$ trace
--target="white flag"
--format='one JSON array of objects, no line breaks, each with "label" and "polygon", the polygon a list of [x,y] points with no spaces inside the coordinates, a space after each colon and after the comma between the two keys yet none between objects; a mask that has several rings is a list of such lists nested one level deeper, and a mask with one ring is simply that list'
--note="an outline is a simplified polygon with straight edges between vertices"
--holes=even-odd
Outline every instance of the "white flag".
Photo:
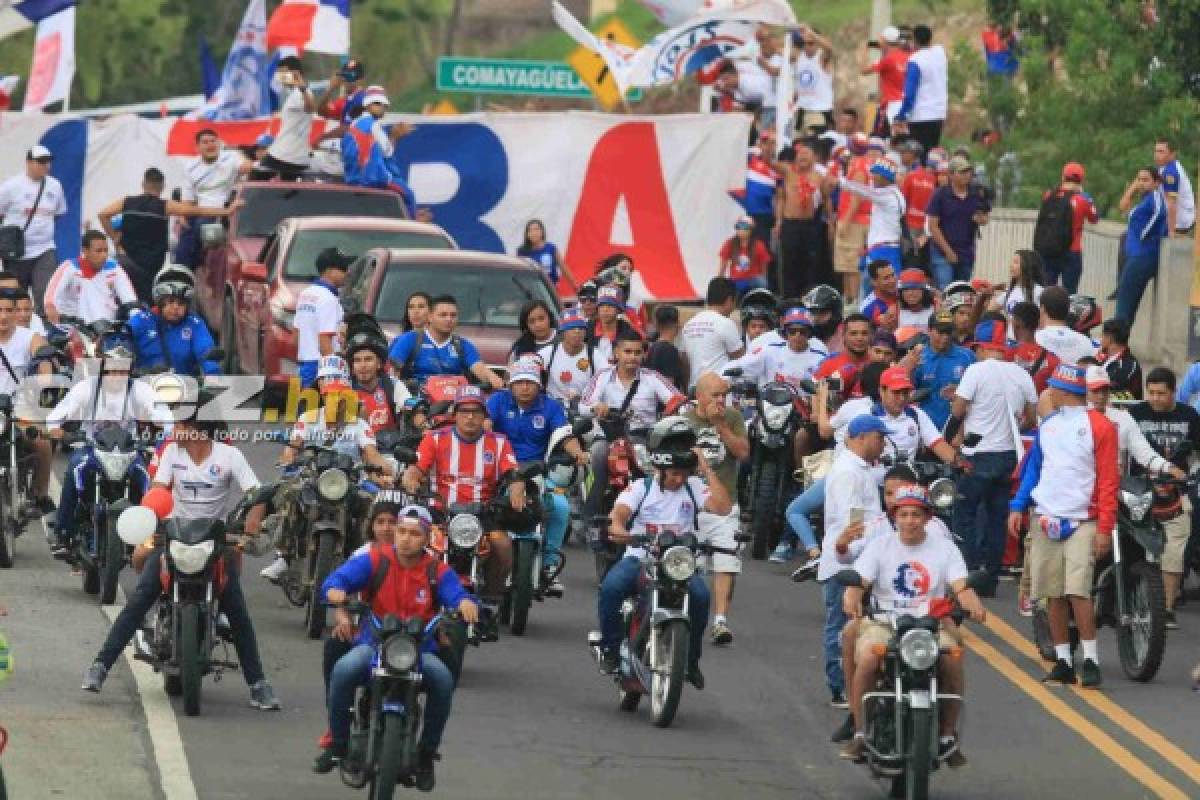
[{"label": "white flag", "polygon": [[42,110],[45,106],[68,99],[75,69],[75,7],[72,6],[42,20],[38,24],[33,57],[23,109],[27,111]]},{"label": "white flag", "polygon": [[628,78],[630,63],[636,51],[614,42],[602,41],[578,21],[558,0],[554,0],[552,7],[553,18],[560,28],[584,47],[600,55],[608,68],[621,94],[627,93],[629,86]]},{"label": "white flag", "polygon": [[783,64],[776,81],[776,118],[775,123],[777,144],[780,149],[790,142],[791,123],[794,115],[797,100],[794,88],[794,75],[791,58],[792,50],[792,36],[784,36],[784,45],[782,53]]}]

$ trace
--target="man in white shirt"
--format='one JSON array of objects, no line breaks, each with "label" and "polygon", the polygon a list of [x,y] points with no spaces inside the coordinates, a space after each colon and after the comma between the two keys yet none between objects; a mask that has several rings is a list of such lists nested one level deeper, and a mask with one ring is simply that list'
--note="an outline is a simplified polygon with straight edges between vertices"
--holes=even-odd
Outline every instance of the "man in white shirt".
[{"label": "man in white shirt", "polygon": [[1062,363],[1076,365],[1084,357],[1094,357],[1098,350],[1096,344],[1087,336],[1072,329],[1067,323],[1070,306],[1070,297],[1062,287],[1047,287],[1042,293],[1039,300],[1041,311],[1041,327],[1035,334],[1036,343],[1060,359]]},{"label": "man in white shirt", "polygon": [[538,354],[542,361],[546,378],[546,393],[566,405],[582,396],[589,382],[605,364],[597,366],[598,348],[588,347],[587,336],[588,321],[577,309],[570,309],[564,313],[559,325],[559,340],[542,348]]},{"label": "man in white shirt", "polygon": [[883,452],[887,428],[880,418],[865,413],[855,418],[847,428],[846,448],[836,457],[825,481],[824,536],[816,580],[822,584],[825,609],[824,638],[824,666],[832,704],[839,708],[847,707],[839,637],[847,621],[843,608],[843,587],[832,578],[841,569],[837,559],[839,538],[846,534],[852,536],[865,529],[866,518],[882,513],[879,490],[871,468]]},{"label": "man in white shirt", "polygon": [[311,387],[316,383],[318,364],[322,357],[336,354],[341,350],[340,330],[344,313],[338,294],[345,282],[352,257],[334,247],[323,250],[317,257],[316,266],[319,278],[298,295],[294,323],[297,334],[297,365],[302,387]]},{"label": "man in white shirt", "polygon": [[[28,295],[22,288],[0,288],[0,396],[13,397],[17,411],[13,413],[14,424],[28,424],[17,415],[23,405],[15,396],[19,385],[25,380],[34,353],[46,343],[45,337],[18,324],[16,306],[19,299]],[[36,455],[33,473],[34,497],[27,498],[42,515],[55,511],[55,504],[48,495],[48,482],[52,456],[50,444],[43,436],[25,443]],[[11,509],[10,513],[19,515],[25,513],[25,509]],[[49,363],[42,368],[49,370]]]},{"label": "man in white shirt", "polygon": [[965,422],[965,434],[981,436],[978,445],[963,448],[968,468],[958,480],[954,527],[963,536],[966,562],[969,569],[985,568],[993,580],[978,590],[983,597],[993,596],[1000,573],[1006,537],[1007,504],[1013,473],[1024,450],[1019,430],[1034,426],[1037,395],[1031,376],[1018,365],[1005,360],[1007,349],[1007,331],[1003,320],[987,320],[976,325],[974,344],[977,361],[968,367],[956,389],[946,433],[952,441],[960,424]]},{"label": "man in white shirt", "polygon": [[685,323],[681,331],[682,348],[690,366],[689,388],[693,388],[700,375],[709,372],[720,374],[728,362],[743,355],[745,351],[737,326],[729,316],[736,307],[737,293],[735,283],[727,278],[716,277],[711,279],[707,288],[705,308]]},{"label": "man in white shirt", "polygon": [[25,173],[14,176],[0,184],[0,225],[17,227],[23,230],[24,248],[16,260],[4,264],[4,270],[17,274],[25,286],[32,286],[39,313],[47,284],[58,263],[55,245],[55,219],[68,211],[63,189],[60,182],[49,174],[54,159],[51,150],[41,145],[36,145],[27,152]]},{"label": "man in white shirt", "polygon": [[896,185],[896,168],[893,162],[881,158],[868,168],[874,185],[870,186],[840,176],[839,185],[844,189],[871,202],[871,211],[867,237],[866,263],[884,259],[891,264],[895,273],[899,273],[903,268],[902,249],[902,219],[906,211],[906,203],[900,190]]},{"label": "man in white shirt", "polygon": [[[198,206],[221,207],[226,205],[238,179],[253,169],[253,162],[243,156],[236,150],[224,150],[222,143],[214,130],[206,128],[196,133],[195,140],[199,157],[186,168],[187,180],[183,187],[181,200]],[[194,268],[200,264],[203,253],[203,247],[199,235],[200,225],[214,221],[207,217],[192,218],[181,230],[175,252],[175,263]]]},{"label": "man in white shirt", "polygon": [[275,173],[285,180],[293,180],[309,167],[310,147],[309,138],[312,127],[312,116],[316,108],[316,102],[307,84],[300,59],[294,55],[280,59],[275,74],[286,92],[281,105],[279,130],[260,165],[261,169]]},{"label": "man in white shirt", "polygon": [[939,145],[948,107],[948,61],[946,53],[942,45],[932,45],[933,31],[925,25],[918,25],[913,28],[913,40],[917,49],[909,58],[906,65],[903,99],[894,119],[893,134],[908,133],[922,145],[926,154]]},{"label": "man in white shirt", "polygon": [[[796,126],[801,136],[808,136],[815,127],[819,133],[834,127],[833,112],[834,101],[833,70],[833,49],[830,40],[805,25],[793,33],[793,41],[801,49],[794,55],[794,84],[796,95],[796,104],[800,117]],[[820,118],[824,124],[811,124]]]},{"label": "man in white shirt", "polygon": [[82,241],[82,252],[80,257],[65,260],[47,287],[45,301],[47,319],[56,324],[64,317],[73,316],[88,324],[102,320],[115,321],[119,307],[138,303],[136,292],[127,274],[115,259],[109,258],[109,243],[103,232],[92,230],[84,234]]}]

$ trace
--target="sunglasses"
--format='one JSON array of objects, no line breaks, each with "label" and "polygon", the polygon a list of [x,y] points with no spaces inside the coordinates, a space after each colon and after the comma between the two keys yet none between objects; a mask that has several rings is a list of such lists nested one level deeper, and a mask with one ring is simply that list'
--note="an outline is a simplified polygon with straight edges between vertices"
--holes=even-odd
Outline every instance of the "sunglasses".
[{"label": "sunglasses", "polygon": [[53,157],[40,157],[33,160],[40,164],[47,165],[53,162]]}]

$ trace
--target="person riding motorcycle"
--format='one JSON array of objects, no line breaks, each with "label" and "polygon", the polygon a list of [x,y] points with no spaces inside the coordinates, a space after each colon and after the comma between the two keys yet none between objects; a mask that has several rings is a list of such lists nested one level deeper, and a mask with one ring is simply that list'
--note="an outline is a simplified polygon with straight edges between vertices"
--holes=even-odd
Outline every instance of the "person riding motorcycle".
[{"label": "person riding motorcycle", "polygon": [[[432,524],[428,511],[414,504],[401,508],[391,503],[380,503],[372,510],[375,523],[380,516],[389,515],[396,521],[392,542],[377,541],[367,551],[355,554],[332,573],[320,589],[326,601],[335,608],[336,622],[332,635],[343,641],[353,641],[356,646],[338,659],[329,676],[327,705],[332,743],[318,755],[313,768],[318,774],[328,773],[346,757],[351,723],[351,709],[356,689],[368,682],[376,644],[372,626],[362,624],[356,632],[344,605],[349,595],[370,589],[373,579],[380,583],[365,600],[378,620],[390,615],[405,620],[418,615],[427,625],[441,609],[457,611],[468,624],[477,623],[480,611],[452,569],[427,552]],[[415,778],[415,788],[428,792],[436,786],[434,764],[451,708],[455,684],[451,671],[436,652],[436,637],[427,637],[421,659],[422,683],[426,697]]]},{"label": "person riding motorcycle", "polygon": [[749,354],[757,349],[751,345],[761,336],[775,329],[778,323],[778,302],[773,294],[765,289],[753,289],[744,295],[740,303],[740,317],[743,344]]},{"label": "person riding motorcycle", "polygon": [[[627,545],[623,557],[609,571],[599,588],[598,609],[603,667],[606,673],[615,672],[619,665],[619,646],[622,636],[620,609],[624,600],[636,593],[646,551],[643,546],[631,544],[631,536],[671,531],[676,534],[698,534],[697,515],[701,511],[721,516],[728,515],[734,507],[726,489],[697,446],[696,432],[684,417],[668,417],[655,424],[646,439],[655,473],[631,484],[618,498],[609,516],[611,541]],[[699,667],[701,649],[708,618],[710,594],[702,576],[695,574],[688,581],[688,607],[691,637],[687,680],[698,689],[703,689],[704,679]]]},{"label": "person riding motorcycle", "polygon": [[588,319],[577,309],[568,309],[563,315],[559,323],[559,340],[543,347],[537,352],[544,365],[546,394],[560,402],[567,403],[582,396],[589,382],[603,366],[607,366],[612,350],[605,339],[603,349],[588,340]]},{"label": "person riding motorcycle", "polygon": [[[961,554],[950,538],[928,535],[927,526],[933,511],[927,493],[921,486],[907,486],[897,490],[894,503],[896,536],[878,536],[867,543],[854,563],[854,569],[861,578],[861,586],[847,586],[843,600],[844,612],[852,619],[862,619],[864,591],[872,588],[877,608],[888,616],[901,614],[928,615],[934,601],[952,590],[961,607],[974,621],[983,622],[987,614],[974,591],[967,586],[967,570]],[[855,725],[854,736],[841,753],[842,758],[861,761],[865,752],[863,696],[877,680],[882,657],[876,648],[888,646],[893,634],[889,623],[863,618],[858,627],[854,674],[850,690],[850,706]],[[962,704],[950,702],[941,706],[939,758],[948,758],[958,750],[957,724]],[[939,690],[962,696],[964,687],[962,661],[957,658],[942,658],[939,663]],[[961,645],[961,634],[950,619],[943,619],[938,637],[940,648],[945,649]],[[913,578],[913,563],[922,566],[921,575]]]},{"label": "person riding motorcycle", "polygon": [[844,349],[841,326],[844,312],[843,298],[838,290],[822,283],[810,290],[802,299],[802,303],[813,318],[815,336],[824,343],[829,352],[836,353]]},{"label": "person riding motorcycle", "polygon": [[[566,413],[561,404],[541,391],[541,363],[534,357],[519,360],[512,365],[508,380],[509,388],[492,394],[486,404],[492,430],[505,436],[511,445],[520,466],[545,461],[557,431],[570,428]],[[554,491],[555,487],[547,480],[546,490],[542,498],[546,523],[543,559],[543,568],[548,570],[558,565],[561,559],[560,553],[569,522],[569,508],[566,496]],[[574,437],[565,440],[562,448],[582,466],[586,466],[591,459]],[[562,587],[556,578],[550,587],[561,592]]]},{"label": "person riding motorcycle", "polygon": [[[242,495],[259,487],[259,482],[242,452],[235,447],[213,440],[214,433],[222,426],[219,421],[192,420],[179,420],[175,425],[172,440],[161,454],[152,489],[170,493],[172,501],[170,517],[185,520],[219,518]],[[99,693],[110,670],[162,592],[160,565],[165,546],[157,535],[135,548],[131,563],[141,571],[137,586],[118,616],[90,667],[85,672],[82,689]],[[254,630],[240,583],[241,555],[227,550],[227,582],[219,606],[228,619],[241,669],[250,692],[250,706],[262,710],[280,710],[280,704],[264,674]],[[252,506],[245,517],[244,534],[248,537],[258,536],[266,508],[265,500]],[[197,404],[201,409],[213,399],[213,394],[202,389]]]},{"label": "person riding motorcycle", "polygon": [[[29,328],[20,324],[15,306],[19,298],[28,296],[26,290],[0,286],[0,395],[10,396],[16,409],[14,420],[23,427],[23,418],[36,416],[35,408],[28,408],[26,398],[17,393],[29,374],[49,371],[50,365],[44,361],[40,363],[34,357],[38,350],[46,345],[46,339]],[[34,455],[33,481],[34,497],[28,498],[31,506],[43,515],[51,513],[57,508],[47,493],[52,457],[50,443],[40,437],[32,440],[26,440],[25,444]],[[24,513],[25,509],[9,509],[12,514]]]},{"label": "person riding motorcycle", "polygon": [[153,299],[157,310],[136,310],[130,316],[128,325],[133,336],[135,358],[134,367],[140,369],[164,367],[182,375],[220,374],[221,370],[219,363],[208,357],[215,343],[207,325],[198,315],[191,313],[193,286],[182,280],[160,280],[153,286]]},{"label": "person riding motorcycle", "polygon": [[[447,506],[462,504],[490,504],[508,483],[507,509],[519,514],[525,511],[527,503],[527,488],[523,480],[513,478],[518,465],[512,446],[503,434],[485,431],[484,426],[487,410],[482,392],[478,387],[467,385],[456,391],[453,408],[454,426],[426,431],[417,450],[417,462],[409,466],[403,477],[403,488],[412,495],[418,493],[425,478],[431,478],[433,489]],[[512,541],[490,508],[486,509],[480,520],[486,530],[491,552],[483,566],[485,583],[481,597],[488,605],[498,605],[512,569]]]},{"label": "person riding motorcycle", "polygon": [[[63,435],[62,423],[77,420],[89,435],[108,425],[118,425],[136,434],[138,422],[152,423],[167,430],[173,423],[171,413],[156,397],[153,387],[146,381],[133,379],[129,373],[134,353],[122,339],[105,343],[100,374],[77,382],[47,417],[45,422],[50,439],[61,439]],[[99,466],[86,446],[71,451],[64,475],[55,525],[55,543],[52,549],[53,557],[64,560],[69,557],[76,530],[78,512],[81,507],[78,484],[94,478]],[[136,502],[148,487],[149,477],[139,455],[131,468],[133,479],[130,499]]]},{"label": "person riding motorcycle", "polygon": [[411,395],[405,384],[386,374],[387,345],[386,341],[367,332],[359,332],[349,337],[345,349],[345,357],[349,360],[352,380],[351,385],[359,398],[360,414],[368,423],[374,435],[383,430],[394,430],[400,427],[402,412]]}]

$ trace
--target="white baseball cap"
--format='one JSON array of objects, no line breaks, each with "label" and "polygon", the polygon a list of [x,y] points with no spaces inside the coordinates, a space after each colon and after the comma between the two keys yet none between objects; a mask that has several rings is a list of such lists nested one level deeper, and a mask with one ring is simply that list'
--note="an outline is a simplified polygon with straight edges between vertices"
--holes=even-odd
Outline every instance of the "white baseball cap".
[{"label": "white baseball cap", "polygon": [[1093,390],[1111,387],[1111,378],[1105,367],[1098,365],[1091,365],[1087,367],[1085,375],[1085,382],[1087,389]]},{"label": "white baseball cap", "polygon": [[35,145],[27,152],[27,160],[36,160],[46,158],[52,159],[53,155],[49,149],[44,146],[39,144],[40,145]]},{"label": "white baseball cap", "polygon": [[365,90],[362,102],[364,107],[375,103],[379,103],[390,107],[390,103],[383,87],[374,85],[369,87]]},{"label": "white baseball cap", "polygon": [[889,25],[880,31],[880,38],[889,43],[894,44],[900,40],[900,31],[894,26]]}]

